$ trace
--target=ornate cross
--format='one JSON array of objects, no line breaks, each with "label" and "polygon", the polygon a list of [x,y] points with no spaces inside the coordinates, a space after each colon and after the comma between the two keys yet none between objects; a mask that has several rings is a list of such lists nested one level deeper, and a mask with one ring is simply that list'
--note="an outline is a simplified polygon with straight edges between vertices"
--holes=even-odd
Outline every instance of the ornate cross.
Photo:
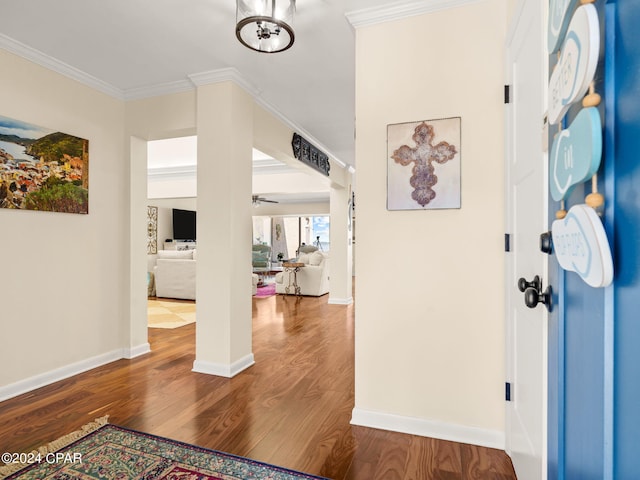
[{"label": "ornate cross", "polygon": [[433,146],[434,133],[433,126],[423,122],[416,127],[412,138],[416,145],[414,148],[404,145],[394,151],[392,157],[395,162],[405,166],[414,163],[410,184],[414,189],[411,195],[414,200],[423,207],[436,197],[436,192],[431,188],[436,184],[438,179],[434,172],[433,161],[442,164],[454,158],[457,152],[456,147],[446,142],[441,142]]}]

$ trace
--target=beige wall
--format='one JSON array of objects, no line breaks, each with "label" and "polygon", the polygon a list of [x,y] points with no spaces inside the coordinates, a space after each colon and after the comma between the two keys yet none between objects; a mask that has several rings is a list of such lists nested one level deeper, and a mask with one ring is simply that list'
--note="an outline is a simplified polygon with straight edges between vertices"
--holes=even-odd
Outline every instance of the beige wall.
[{"label": "beige wall", "polygon": [[[500,447],[504,446],[504,421],[503,168],[503,113],[502,96],[506,6],[501,0],[488,0],[458,8],[357,29],[356,34],[356,124],[358,252],[358,276],[356,284],[356,401],[353,422]],[[388,124],[452,117],[462,117],[462,208],[458,210],[386,211],[386,129]]]},{"label": "beige wall", "polygon": [[124,103],[0,49],[0,97],[1,115],[72,134],[89,140],[89,214],[85,215],[0,209],[0,244],[3,278],[0,294],[2,302],[2,345],[0,352],[0,399],[64,376],[70,371],[86,368],[109,359],[120,358],[128,342],[128,284],[127,279],[128,200],[127,167],[123,137]]}]

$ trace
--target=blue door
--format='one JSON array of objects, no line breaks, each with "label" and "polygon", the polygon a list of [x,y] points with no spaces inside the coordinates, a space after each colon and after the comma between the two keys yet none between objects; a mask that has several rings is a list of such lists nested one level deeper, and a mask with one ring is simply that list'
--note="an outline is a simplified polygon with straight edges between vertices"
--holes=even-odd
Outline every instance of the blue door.
[{"label": "blue door", "polygon": [[[604,125],[604,148],[602,164],[598,173],[598,189],[606,199],[601,213],[614,259],[614,283],[607,288],[591,288],[574,273],[561,270],[552,254],[549,265],[549,282],[555,289],[555,307],[549,318],[548,479],[640,479],[640,0],[620,0],[609,2],[598,0],[595,4],[600,22],[601,40],[601,56],[595,79],[595,90],[604,97],[599,109]],[[566,202],[566,208],[585,202],[585,196],[592,191],[591,181],[577,186]],[[569,125],[582,106],[571,108],[564,120]],[[550,199],[550,219],[554,217],[561,204]]]}]

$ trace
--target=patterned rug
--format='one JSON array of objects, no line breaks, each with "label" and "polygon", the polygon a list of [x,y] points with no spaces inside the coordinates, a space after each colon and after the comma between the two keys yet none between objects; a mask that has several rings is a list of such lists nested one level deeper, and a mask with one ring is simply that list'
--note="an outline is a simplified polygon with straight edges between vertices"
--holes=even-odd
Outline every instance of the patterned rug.
[{"label": "patterned rug", "polygon": [[267,297],[275,295],[275,283],[268,283],[261,286],[260,285],[257,289],[256,297]]},{"label": "patterned rug", "polygon": [[152,300],[148,300],[148,326],[152,328],[164,328],[171,329],[183,326],[192,323],[196,321],[196,306],[195,302],[189,301],[185,301],[181,302],[162,299]]},{"label": "patterned rug", "polygon": [[[90,432],[82,432],[83,437],[66,446],[58,449],[54,452],[46,447],[27,455],[33,455],[29,465],[7,477],[3,477],[3,467],[0,467],[0,478],[27,480],[45,479],[58,480],[118,479],[129,480],[150,480],[154,479],[175,480],[238,480],[259,479],[282,480],[317,479],[322,478],[228,454],[112,425],[105,424]],[[40,459],[35,458],[39,453]]]}]

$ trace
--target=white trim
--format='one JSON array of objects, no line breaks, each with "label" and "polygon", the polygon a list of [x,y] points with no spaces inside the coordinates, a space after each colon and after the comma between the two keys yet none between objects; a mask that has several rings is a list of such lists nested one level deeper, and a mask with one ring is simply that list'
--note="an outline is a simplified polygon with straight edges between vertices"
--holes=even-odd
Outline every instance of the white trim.
[{"label": "white trim", "polygon": [[289,120],[267,102],[260,97],[262,92],[243,77],[238,70],[232,67],[187,75],[188,79],[181,80],[123,90],[88,74],[80,70],[0,33],[0,48],[67,77],[119,100],[128,101],[192,91],[194,87],[227,81],[232,81],[246,91],[260,105],[293,130],[298,132],[310,142],[329,155],[331,159],[342,168],[346,168],[347,164],[338,159],[330,150],[306,131]]},{"label": "white trim", "polygon": [[330,150],[308,132],[292,122],[282,114],[273,106],[262,98],[257,96],[253,96],[255,101],[266,110],[272,114],[291,129],[298,132],[304,138],[328,155],[332,161],[338,164],[341,168],[345,168],[347,164],[338,159],[335,155],[332,154]]},{"label": "white trim", "polygon": [[168,167],[150,168],[147,170],[148,180],[159,180],[179,178],[193,178],[197,177],[197,165],[187,165],[185,166]]},{"label": "white trim", "polygon": [[[124,349],[119,349],[64,366],[51,371],[36,375],[2,387],[0,387],[0,402],[8,399],[65,379],[123,358],[125,353]],[[127,353],[133,353],[132,351]]]},{"label": "white trim", "polygon": [[342,168],[346,168],[347,164],[343,162],[330,152],[330,150],[309,133],[295,124],[278,111],[275,107],[261,97],[262,91],[258,89],[242,76],[237,69],[231,67],[211,71],[187,75],[195,87],[229,81],[234,82],[252,96],[255,102],[265,109],[290,128],[297,132],[315,146],[329,155],[331,159]]},{"label": "white trim", "polygon": [[231,364],[222,364],[196,360],[194,362],[192,372],[200,373],[230,378],[232,378],[243,371],[255,364],[254,355],[252,353]]},{"label": "white trim", "polygon": [[47,55],[40,51],[26,45],[0,33],[0,47],[12,53],[41,66],[77,81],[89,87],[120,100],[124,100],[124,92],[120,89],[50,56]]},{"label": "white trim", "polygon": [[419,0],[421,1],[407,2],[400,4],[373,7],[345,13],[346,18],[354,28],[358,28],[414,16],[455,8],[480,1],[481,0],[435,0],[429,1]]},{"label": "white trim", "polygon": [[353,297],[345,298],[338,298],[330,297],[328,301],[328,304],[344,305],[349,305],[353,303]]},{"label": "white trim", "polygon": [[193,91],[193,83],[187,79],[159,84],[147,86],[128,89],[125,90],[123,97],[125,101],[143,99],[153,97]]},{"label": "white trim", "polygon": [[123,349],[123,358],[128,359],[132,359],[146,354],[151,352],[150,343],[145,343],[131,348],[127,348]]},{"label": "white trim", "polygon": [[253,97],[257,97],[260,95],[261,91],[244,78],[237,69],[231,67],[215,70],[192,74],[187,76],[195,87],[211,84],[221,83],[227,81],[233,82],[242,88]]},{"label": "white trim", "polygon": [[490,430],[438,421],[377,412],[354,408],[352,414],[351,424],[356,425],[440,439],[504,450],[505,444],[505,434],[501,431]]}]

